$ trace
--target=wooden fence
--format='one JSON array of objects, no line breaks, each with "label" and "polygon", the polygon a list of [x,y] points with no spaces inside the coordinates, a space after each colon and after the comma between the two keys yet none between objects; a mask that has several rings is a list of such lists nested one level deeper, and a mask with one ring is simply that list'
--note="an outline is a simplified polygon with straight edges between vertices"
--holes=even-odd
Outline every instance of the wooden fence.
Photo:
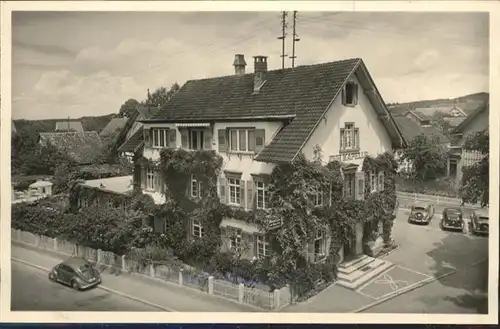
[{"label": "wooden fence", "polygon": [[114,271],[122,271],[181,285],[203,292],[237,302],[266,310],[276,311],[290,304],[292,299],[289,285],[271,292],[257,287],[249,287],[242,283],[237,284],[201,273],[189,267],[177,269],[164,265],[143,264],[131,258],[127,259],[125,255],[117,255],[108,251],[98,250],[59,239],[36,235],[29,232],[11,229],[11,240],[38,248],[53,251],[66,256],[77,256],[84,257],[95,263],[98,269],[110,268]]}]

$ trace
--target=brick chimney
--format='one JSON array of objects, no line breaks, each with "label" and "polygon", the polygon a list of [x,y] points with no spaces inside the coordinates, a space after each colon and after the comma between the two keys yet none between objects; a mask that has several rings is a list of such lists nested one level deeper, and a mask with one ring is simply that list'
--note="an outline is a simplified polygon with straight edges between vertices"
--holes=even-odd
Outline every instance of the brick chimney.
[{"label": "brick chimney", "polygon": [[235,68],[235,74],[238,75],[244,75],[245,73],[246,62],[243,54],[236,54],[234,60],[233,65]]},{"label": "brick chimney", "polygon": [[258,93],[261,87],[262,87],[266,80],[267,66],[267,56],[262,56],[258,55],[260,56],[254,56],[254,93]]}]

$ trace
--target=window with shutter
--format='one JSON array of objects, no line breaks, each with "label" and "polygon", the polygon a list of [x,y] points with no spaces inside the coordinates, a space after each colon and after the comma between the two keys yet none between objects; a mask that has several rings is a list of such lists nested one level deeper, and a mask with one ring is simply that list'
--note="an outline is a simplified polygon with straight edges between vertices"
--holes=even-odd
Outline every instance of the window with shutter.
[{"label": "window with shutter", "polygon": [[247,209],[252,210],[254,206],[254,183],[252,180],[248,180],[246,183],[247,191]]},{"label": "window with shutter", "polygon": [[246,204],[245,193],[246,189],[245,188],[245,182],[244,180],[240,180],[240,194],[241,192],[240,199],[240,206],[244,209],[246,208]]},{"label": "window with shutter", "polygon": [[183,149],[188,149],[189,145],[189,139],[188,130],[186,129],[180,129],[181,139],[181,145]]},{"label": "window with shutter", "polygon": [[356,199],[358,200],[362,200],[364,199],[365,187],[365,179],[364,172],[356,172],[356,178],[357,182],[356,191]]},{"label": "window with shutter", "polygon": [[218,132],[218,148],[219,152],[226,152],[228,149],[227,134],[227,130],[225,129],[219,129]]},{"label": "window with shutter", "polygon": [[146,147],[151,147],[150,130],[149,128],[144,128],[143,131],[143,135],[145,146]]},{"label": "window with shutter", "polygon": [[175,148],[177,147],[176,143],[177,131],[174,129],[170,129],[168,132],[168,146],[171,148]]},{"label": "window with shutter", "polygon": [[265,130],[263,129],[256,129],[255,132],[255,152],[258,153],[264,148],[265,140]]},{"label": "window with shutter", "polygon": [[227,204],[226,186],[226,179],[223,177],[219,177],[219,190],[220,202],[225,204],[226,202]]}]

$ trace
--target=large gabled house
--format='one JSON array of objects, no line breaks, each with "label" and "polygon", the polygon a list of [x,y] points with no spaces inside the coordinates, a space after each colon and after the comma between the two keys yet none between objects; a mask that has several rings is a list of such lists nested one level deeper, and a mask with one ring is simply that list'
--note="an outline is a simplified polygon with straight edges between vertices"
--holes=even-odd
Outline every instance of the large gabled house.
[{"label": "large gabled house", "polygon": [[[159,159],[160,150],[165,147],[193,150],[215,150],[224,160],[222,175],[218,178],[218,192],[222,203],[249,210],[255,202],[258,208],[266,208],[267,179],[276,164],[293,162],[301,152],[309,160],[313,160],[315,147],[319,146],[323,150],[324,161],[338,160],[344,163],[345,195],[352,198],[363,199],[365,174],[362,170],[362,161],[367,154],[373,156],[406,146],[405,140],[384,102],[362,59],[356,58],[321,64],[296,67],[292,69],[268,70],[266,56],[254,56],[254,73],[245,73],[246,64],[243,55],[236,55],[234,61],[235,75],[187,81],[165,106],[148,119],[142,121],[142,138],[136,131],[122,147],[154,161]],[[257,226],[234,218],[223,218],[221,229],[239,231],[239,236],[255,246],[244,255],[249,258],[265,255],[269,247],[265,237]],[[141,175],[136,175],[143,192],[152,196],[157,204],[165,203],[162,178],[159,172],[144,165]],[[318,231],[315,240],[307,246],[311,259],[318,259],[317,255],[328,255],[330,239],[325,232]],[[363,227],[360,223],[357,228],[356,240],[341,250],[341,258],[363,253]],[[193,239],[204,234],[200,222],[193,220],[186,227],[187,234]],[[383,173],[370,173],[370,185],[373,192],[383,188]],[[193,180],[187,193],[194,198],[199,194],[199,183]],[[237,244],[239,240],[226,241],[228,245]],[[315,204],[320,205],[324,200],[319,196]]]},{"label": "large gabled house", "polygon": [[468,166],[472,165],[483,159],[484,155],[477,151],[473,151],[464,149],[463,146],[468,134],[476,132],[483,132],[489,130],[489,102],[479,107],[473,112],[452,131],[451,140],[451,150],[448,162],[448,176],[455,179],[457,187],[459,185],[462,177],[462,168]]}]

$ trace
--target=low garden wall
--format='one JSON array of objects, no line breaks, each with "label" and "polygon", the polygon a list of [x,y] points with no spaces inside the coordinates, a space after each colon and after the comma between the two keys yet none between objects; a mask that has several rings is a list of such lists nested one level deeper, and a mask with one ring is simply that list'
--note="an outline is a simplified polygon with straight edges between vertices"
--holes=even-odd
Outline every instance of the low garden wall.
[{"label": "low garden wall", "polygon": [[276,311],[290,304],[292,300],[289,285],[271,292],[254,287],[247,287],[243,283],[237,284],[228,281],[217,279],[212,276],[197,273],[188,269],[175,269],[165,265],[149,264],[143,265],[132,259],[127,259],[126,255],[117,255],[111,252],[91,248],[55,238],[50,238],[11,228],[11,240],[42,249],[53,251],[68,256],[79,256],[84,257],[96,264],[97,268],[110,268],[114,270],[137,274],[146,278],[152,278],[188,287],[209,294],[214,295],[240,303],[268,310]]}]

